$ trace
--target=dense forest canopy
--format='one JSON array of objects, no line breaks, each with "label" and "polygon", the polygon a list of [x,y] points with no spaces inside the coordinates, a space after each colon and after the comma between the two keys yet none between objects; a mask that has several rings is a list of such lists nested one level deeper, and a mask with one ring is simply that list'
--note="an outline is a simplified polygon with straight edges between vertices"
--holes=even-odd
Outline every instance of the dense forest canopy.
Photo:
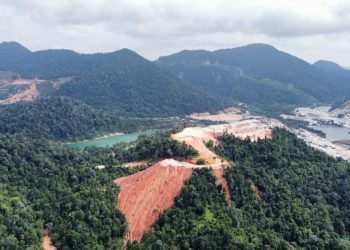
[{"label": "dense forest canopy", "polygon": [[[219,138],[220,144],[211,149],[220,155],[235,162],[235,166],[225,169],[225,176],[228,181],[232,203],[228,208],[222,193],[222,187],[216,185],[214,176],[206,169],[195,170],[175,202],[175,206],[164,213],[149,233],[145,235],[141,243],[129,243],[129,249],[292,249],[349,249],[350,215],[350,165],[344,161],[334,159],[308,146],[294,135],[282,129],[274,129],[272,140],[260,140],[256,143],[226,135]],[[113,249],[121,247],[126,228],[125,219],[117,208],[118,188],[111,183],[115,178],[132,173],[137,170],[120,168],[121,163],[146,159],[159,159],[173,157],[185,158],[197,155],[195,150],[185,144],[170,139],[170,132],[140,137],[136,143],[116,145],[110,148],[90,148],[83,150],[73,150],[42,139],[30,139],[20,135],[13,136],[5,135],[0,136],[0,162],[1,170],[0,183],[1,215],[0,246],[6,248],[36,248],[40,245],[43,229],[49,229],[54,244],[60,249]],[[96,169],[95,165],[105,165],[105,169]]]},{"label": "dense forest canopy", "polygon": [[53,98],[38,99],[33,102],[24,102],[5,107],[0,110],[0,133],[5,134],[19,134],[35,138],[42,138],[54,140],[67,141],[82,139],[87,139],[111,132],[122,132],[126,133],[149,129],[156,129],[171,128],[176,125],[187,124],[188,120],[172,119],[153,119],[147,118],[141,119],[134,118],[120,117],[114,112],[109,112],[94,108],[74,99],[63,97],[55,97]]},{"label": "dense forest canopy", "polygon": [[[0,136],[0,213],[0,249],[37,249],[41,243],[43,230],[45,228],[50,230],[53,243],[60,249],[120,249],[126,226],[124,217],[117,208],[118,187],[113,184],[113,180],[121,176],[133,173],[134,170],[120,167],[123,162],[147,158],[168,157],[187,157],[197,153],[186,145],[171,140],[169,133],[159,133],[154,135],[140,138],[135,144],[129,145],[123,144],[108,148],[90,148],[86,150],[73,150],[45,140],[37,139],[29,139],[22,136]],[[101,164],[105,165],[106,169],[98,169],[94,167]]]},{"label": "dense forest canopy", "polygon": [[41,137],[49,139],[68,139],[90,137],[102,132],[119,131],[117,130],[125,131],[133,124],[117,117],[95,109],[75,100],[66,98],[52,98],[50,99],[40,99],[31,103],[25,102],[12,105],[0,110],[0,132],[12,134],[18,133],[37,138]]},{"label": "dense forest canopy", "polygon": [[125,49],[109,53],[81,54],[67,50],[49,50],[34,52],[27,51],[24,53],[20,45],[13,44],[10,51],[5,44],[0,44],[0,55],[5,54],[0,59],[0,70],[15,72],[24,78],[35,78],[49,80],[59,79],[65,77],[72,77],[70,81],[63,84],[57,89],[43,90],[42,96],[64,96],[79,100],[93,107],[116,112],[120,115],[138,117],[162,117],[189,114],[193,112],[216,111],[224,107],[222,102],[211,97],[210,93],[204,92],[197,88],[190,86],[162,67],[143,58],[131,50]]},{"label": "dense forest canopy", "polygon": [[285,112],[299,106],[321,103],[332,103],[336,101],[347,101],[350,95],[350,71],[340,68],[336,74],[329,72],[328,67],[319,67],[319,64],[312,65],[296,57],[278,50],[267,44],[252,44],[251,45],[235,48],[212,51],[198,50],[187,50],[167,56],[160,57],[157,62],[194,86],[225,100],[233,100],[247,104],[250,108],[260,112],[277,113]]}]

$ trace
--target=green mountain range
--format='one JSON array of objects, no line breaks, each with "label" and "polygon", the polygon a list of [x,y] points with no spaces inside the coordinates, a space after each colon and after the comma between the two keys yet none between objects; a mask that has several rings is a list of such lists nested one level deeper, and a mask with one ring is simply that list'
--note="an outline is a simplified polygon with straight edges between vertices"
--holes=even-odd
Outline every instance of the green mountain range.
[{"label": "green mountain range", "polygon": [[217,97],[244,103],[255,109],[262,111],[279,112],[288,110],[293,107],[321,103],[331,103],[336,100],[344,101],[350,98],[350,73],[343,69],[339,75],[331,73],[323,67],[318,67],[319,64],[312,65],[296,57],[276,49],[270,45],[260,44],[254,44],[231,49],[224,49],[210,52],[202,50],[184,51],[160,58],[156,61],[161,65],[170,70],[180,78],[199,88]]},{"label": "green mountain range", "polygon": [[294,107],[316,104],[328,104],[344,102],[350,98],[350,72],[331,62],[319,61],[312,65],[303,60],[264,44],[254,44],[238,48],[217,50],[212,52],[203,50],[184,51],[171,55],[161,57],[154,62],[149,61],[129,49],[124,49],[109,53],[81,54],[68,50],[49,50],[33,52],[14,42],[0,44],[0,72],[14,72],[24,78],[35,78],[50,81],[66,78],[65,83],[54,87],[52,83],[41,90],[43,96],[64,96],[79,100],[93,107],[115,111],[124,116],[150,117],[182,115],[197,112],[207,111],[212,112],[234,104],[244,103],[252,110],[265,113],[278,113],[290,111]]},{"label": "green mountain range", "polygon": [[12,44],[9,52],[6,44],[0,44],[0,53],[5,55],[0,61],[0,70],[16,72],[23,78],[52,80],[67,77],[71,77],[70,81],[62,85],[58,89],[51,87],[51,91],[45,90],[46,96],[64,96],[74,98],[94,107],[116,111],[121,115],[126,116],[150,117],[159,116],[170,116],[187,114],[192,112],[207,111],[214,111],[222,108],[221,102],[211,98],[208,94],[188,85],[160,66],[143,58],[131,50],[125,49],[110,53],[88,54],[80,54],[67,50],[50,50],[34,52],[23,51],[22,46],[18,44]]}]

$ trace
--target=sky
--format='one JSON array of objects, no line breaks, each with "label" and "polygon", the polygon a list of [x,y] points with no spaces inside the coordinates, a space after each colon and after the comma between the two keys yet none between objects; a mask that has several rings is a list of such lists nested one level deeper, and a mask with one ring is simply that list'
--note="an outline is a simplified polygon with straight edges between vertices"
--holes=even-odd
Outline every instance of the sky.
[{"label": "sky", "polygon": [[0,0],[0,41],[17,41],[33,51],[52,48],[65,48],[85,53],[114,51],[123,48],[128,48],[151,60],[186,49],[203,49],[212,50],[242,46],[253,43],[268,43],[279,49],[297,56],[311,63],[320,59],[324,59],[333,61],[350,68],[350,0],[217,0]]}]

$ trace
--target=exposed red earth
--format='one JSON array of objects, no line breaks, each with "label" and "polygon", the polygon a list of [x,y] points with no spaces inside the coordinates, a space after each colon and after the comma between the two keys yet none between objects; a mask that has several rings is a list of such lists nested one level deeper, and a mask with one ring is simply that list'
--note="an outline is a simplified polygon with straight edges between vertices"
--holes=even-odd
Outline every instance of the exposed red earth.
[{"label": "exposed red earth", "polygon": [[185,182],[192,175],[192,169],[179,166],[172,166],[162,161],[153,166],[129,176],[123,177],[115,180],[115,183],[120,186],[120,192],[118,198],[118,206],[125,216],[128,223],[128,232],[126,238],[131,241],[140,241],[144,233],[150,229],[152,225],[156,222],[162,212],[174,205],[174,199],[180,192]]}]

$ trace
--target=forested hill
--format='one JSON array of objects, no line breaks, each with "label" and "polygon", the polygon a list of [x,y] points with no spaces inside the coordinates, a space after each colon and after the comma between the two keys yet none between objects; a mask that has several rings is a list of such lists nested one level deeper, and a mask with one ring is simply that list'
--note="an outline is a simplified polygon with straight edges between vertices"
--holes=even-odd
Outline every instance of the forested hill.
[{"label": "forested hill", "polygon": [[169,56],[161,57],[156,61],[161,65],[167,68],[176,74],[180,78],[191,83],[195,86],[220,97],[231,99],[248,104],[254,108],[271,111],[282,111],[291,107],[321,103],[331,103],[335,101],[344,101],[350,98],[350,74],[333,74],[321,69],[317,65],[312,65],[296,57],[278,50],[269,45],[261,44],[253,44],[247,46],[230,49],[224,49],[211,52],[203,50],[183,51]]},{"label": "forested hill", "polygon": [[207,94],[183,82],[176,77],[159,66],[146,60],[129,50],[124,50],[106,55],[96,55],[96,62],[97,66],[75,78],[69,83],[62,86],[55,95],[61,95],[70,97],[81,100],[86,103],[93,106],[110,110],[114,109],[123,115],[148,117],[157,116],[169,116],[185,114],[201,111],[213,111],[218,110],[223,107],[220,102],[212,98]]},{"label": "forested hill", "polygon": [[31,54],[31,51],[26,48],[20,44],[15,42],[3,42],[1,43],[0,44],[0,66],[2,67],[7,64],[5,63],[9,63],[12,61],[17,59]]},{"label": "forested hill", "polygon": [[346,161],[336,160],[308,146],[294,135],[283,129],[274,129],[272,139],[259,140],[255,143],[245,140],[241,140],[230,135],[225,135],[219,139],[219,144],[213,149],[220,155],[235,162],[235,167],[225,169],[225,177],[228,181],[231,197],[231,207],[227,207],[223,196],[215,183],[215,178],[210,174],[210,170],[204,169],[197,170],[187,182],[180,195],[176,198],[175,206],[163,214],[150,232],[143,237],[141,243],[129,244],[129,250],[140,249],[238,249],[246,250],[275,249],[333,249],[346,250],[350,249],[350,166]]},{"label": "forested hill", "polygon": [[312,65],[319,69],[323,71],[325,71],[331,73],[346,73],[344,72],[350,73],[350,72],[348,72],[338,64],[330,61],[322,60],[320,60],[316,62]]},{"label": "forested hill", "polygon": [[50,87],[42,91],[39,87],[44,85],[38,85],[39,92],[45,96],[64,96],[79,100],[93,107],[115,111],[124,116],[160,117],[182,115],[194,112],[210,111],[218,111],[225,107],[240,103],[246,103],[250,109],[261,112],[279,114],[297,107],[315,104],[329,104],[345,102],[350,98],[350,73],[334,63],[322,61],[318,62],[313,65],[290,54],[280,51],[269,45],[261,44],[256,44],[230,49],[223,49],[215,51],[195,50],[187,50],[168,56],[161,57],[155,62],[151,62],[129,49],[124,49],[109,53],[81,54],[70,50],[58,49],[32,52],[17,43],[0,43],[0,71],[17,73],[23,78],[48,80]]},{"label": "forested hill", "polygon": [[[124,217],[117,207],[118,187],[113,184],[113,180],[124,175],[132,174],[134,170],[120,167],[122,163],[142,158],[178,156],[184,157],[195,153],[192,149],[185,145],[172,140],[169,134],[158,134],[148,137],[143,137],[135,143],[135,148],[128,145],[118,145],[111,148],[92,148],[81,151],[70,149],[55,143],[40,139],[30,139],[20,136],[0,135],[0,249],[41,249],[43,229],[48,229],[53,243],[58,249],[121,249],[123,239],[126,232],[126,223]],[[101,164],[106,165],[103,170],[94,167]]]},{"label": "forested hill", "polygon": [[42,138],[67,141],[68,140],[84,139],[93,137],[106,132],[131,132],[136,130],[142,126],[152,122],[148,120],[144,121],[125,118],[120,118],[116,115],[112,113],[108,113],[91,107],[79,101],[63,97],[55,97],[48,99],[39,99],[33,102],[27,103],[19,103],[12,105],[0,110],[0,133],[7,134],[19,134],[35,138]]},{"label": "forested hill", "polygon": [[0,70],[16,72],[23,78],[35,78],[49,80],[59,79],[63,77],[72,77],[70,81],[60,85],[57,89],[53,88],[50,92],[50,96],[64,96],[76,99],[94,107],[115,111],[124,116],[136,116],[151,117],[180,115],[203,111],[215,111],[223,108],[221,101],[213,98],[208,94],[182,81],[160,66],[147,60],[130,50],[124,49],[110,53],[81,54],[68,50],[49,50],[34,52],[27,51],[23,53],[21,45],[13,43],[10,51],[4,42],[0,46],[0,51],[6,51],[7,55],[0,59]]}]

